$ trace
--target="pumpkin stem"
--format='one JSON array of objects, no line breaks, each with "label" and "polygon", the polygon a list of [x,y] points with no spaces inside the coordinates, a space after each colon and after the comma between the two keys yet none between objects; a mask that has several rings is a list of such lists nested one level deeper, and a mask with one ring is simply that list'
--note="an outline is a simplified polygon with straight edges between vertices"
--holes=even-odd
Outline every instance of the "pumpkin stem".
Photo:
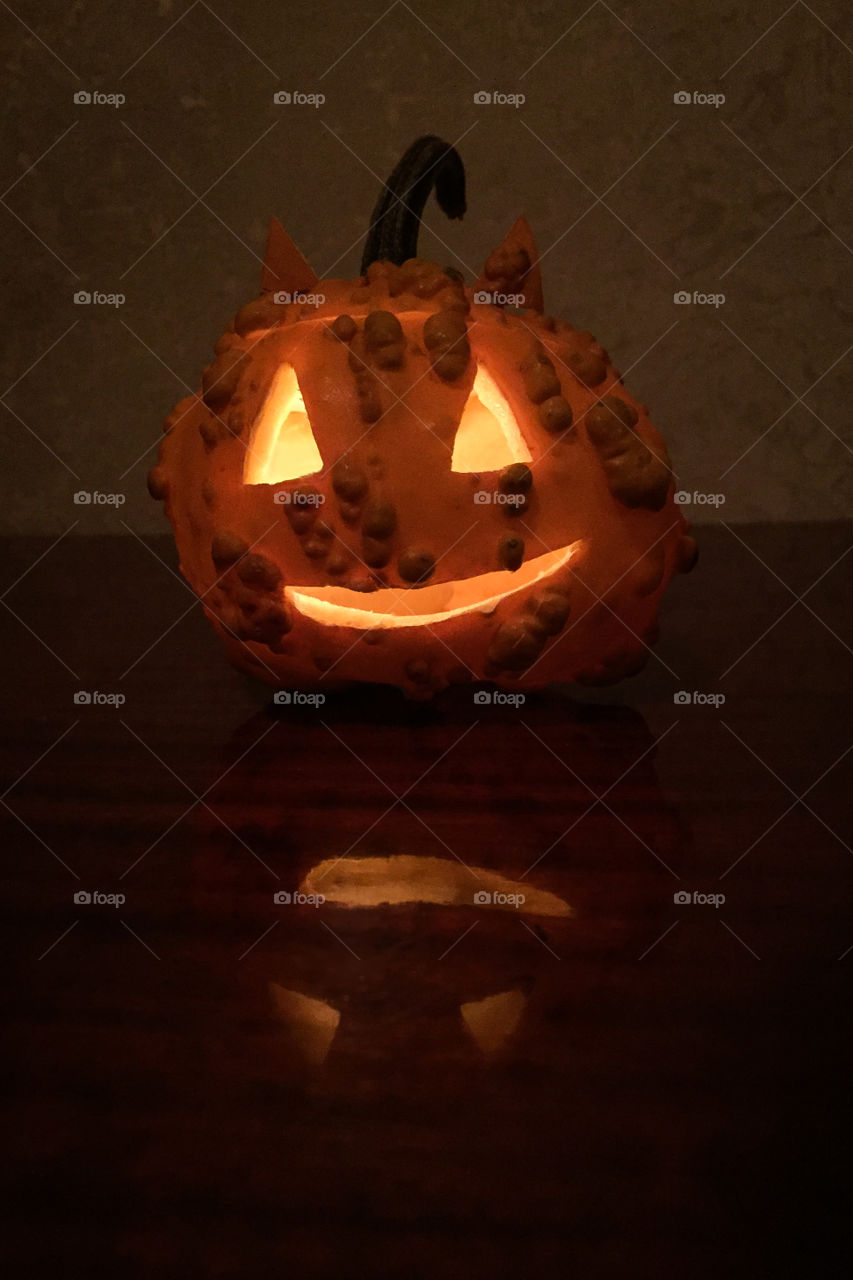
[{"label": "pumpkin stem", "polygon": [[416,256],[421,214],[433,186],[439,207],[450,219],[461,219],[466,211],[465,194],[465,173],[461,159],[454,148],[437,136],[428,135],[417,139],[407,150],[391,174],[373,211],[361,267],[362,275],[376,260],[387,260],[397,265]]}]

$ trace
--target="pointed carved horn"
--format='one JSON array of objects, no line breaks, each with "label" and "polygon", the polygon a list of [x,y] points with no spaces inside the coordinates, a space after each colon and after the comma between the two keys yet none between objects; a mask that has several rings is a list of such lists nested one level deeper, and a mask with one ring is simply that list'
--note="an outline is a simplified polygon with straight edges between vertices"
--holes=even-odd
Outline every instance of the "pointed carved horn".
[{"label": "pointed carved horn", "polygon": [[270,223],[261,277],[261,291],[309,292],[318,282],[318,277],[277,219],[273,218]]},{"label": "pointed carved horn", "polygon": [[540,312],[544,310],[541,269],[536,245],[530,226],[523,216],[518,218],[501,243],[488,257],[481,275],[474,287],[475,292],[484,291],[494,294],[522,294],[524,300],[519,305]]}]

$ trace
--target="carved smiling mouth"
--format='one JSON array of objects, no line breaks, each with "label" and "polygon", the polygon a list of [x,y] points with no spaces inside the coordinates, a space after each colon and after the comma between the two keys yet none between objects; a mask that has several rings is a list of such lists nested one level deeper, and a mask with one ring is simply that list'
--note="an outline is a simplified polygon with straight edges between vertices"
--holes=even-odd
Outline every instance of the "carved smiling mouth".
[{"label": "carved smiling mouth", "polygon": [[411,588],[382,588],[368,594],[337,586],[286,588],[285,595],[301,614],[323,624],[363,629],[429,626],[470,613],[491,614],[501,601],[548,577],[571,561],[580,551],[582,543],[578,541],[562,548],[545,553],[526,562],[516,571],[500,570],[465,579],[451,581],[418,588],[415,594]]}]

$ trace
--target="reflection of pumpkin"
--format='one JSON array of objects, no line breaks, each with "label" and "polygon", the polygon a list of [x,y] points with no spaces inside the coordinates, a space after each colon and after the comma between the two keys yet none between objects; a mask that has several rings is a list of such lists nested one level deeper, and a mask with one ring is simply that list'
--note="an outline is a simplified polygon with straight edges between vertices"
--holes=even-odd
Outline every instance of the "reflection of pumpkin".
[{"label": "reflection of pumpkin", "polygon": [[[228,980],[240,982],[240,1006],[251,1011],[251,1025],[286,1024],[299,1044],[297,1058],[362,1059],[362,1070],[380,1070],[384,1080],[477,1060],[485,1046],[478,1033],[493,1034],[524,1009],[516,1034],[522,1038],[567,999],[596,1005],[616,966],[636,967],[636,960],[674,920],[672,896],[682,870],[684,835],[655,778],[654,740],[639,714],[619,707],[574,708],[570,700],[530,697],[521,726],[517,714],[495,708],[457,745],[471,718],[463,690],[448,692],[439,717],[368,689],[341,695],[333,739],[315,715],[293,708],[272,729],[266,713],[248,719],[210,770],[223,778],[190,819],[194,846],[188,893],[193,912],[205,921],[204,947],[221,951]],[[275,891],[325,894],[323,905],[275,904]],[[522,905],[478,901],[477,894],[497,888],[526,895]],[[416,730],[416,758],[395,745]],[[267,1042],[268,1071],[277,1065],[279,1048]],[[408,802],[393,806],[386,785]]]},{"label": "reflection of pumpkin", "polygon": [[[277,222],[271,228],[260,297],[240,310],[219,342],[200,395],[183,400],[168,418],[160,458],[148,482],[173,523],[183,571],[200,595],[235,664],[275,683],[295,685],[366,680],[399,684],[422,697],[455,681],[484,678],[515,687],[538,687],[553,679],[610,680],[640,669],[655,635],[659,599],[674,570],[690,568],[696,551],[674,498],[664,442],[591,337],[543,314],[535,245],[522,219],[489,259],[472,292],[456,272],[413,257],[418,213],[401,202],[422,206],[433,180],[443,209],[457,217],[464,209],[464,179],[457,154],[437,139],[420,139],[392,176],[368,246],[361,280],[318,280]],[[498,301],[512,294],[530,309],[514,314],[482,300],[484,290]]]}]

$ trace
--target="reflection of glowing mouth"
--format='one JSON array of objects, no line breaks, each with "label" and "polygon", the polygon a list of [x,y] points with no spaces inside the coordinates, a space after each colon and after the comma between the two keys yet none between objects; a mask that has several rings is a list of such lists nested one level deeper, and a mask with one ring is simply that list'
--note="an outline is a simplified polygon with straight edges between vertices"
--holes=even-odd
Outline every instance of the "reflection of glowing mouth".
[{"label": "reflection of glowing mouth", "polygon": [[524,881],[514,880],[483,867],[470,867],[453,859],[431,856],[396,855],[391,857],[339,858],[327,859],[312,867],[302,880],[300,891],[306,894],[322,894],[326,905],[351,908],[373,908],[419,903],[447,906],[472,906],[482,910],[515,910],[525,914],[569,917],[572,908],[559,896]]},{"label": "reflection of glowing mouth", "polygon": [[[538,582],[569,562],[580,549],[580,542],[549,552],[526,562],[516,571],[500,570],[465,579],[418,588],[415,596],[412,589],[382,588],[367,594],[336,586],[298,588],[286,588],[286,595],[302,614],[324,624],[366,629],[432,625],[468,613],[479,612],[487,614],[493,611],[500,601]],[[419,612],[412,612],[416,600]]]}]

